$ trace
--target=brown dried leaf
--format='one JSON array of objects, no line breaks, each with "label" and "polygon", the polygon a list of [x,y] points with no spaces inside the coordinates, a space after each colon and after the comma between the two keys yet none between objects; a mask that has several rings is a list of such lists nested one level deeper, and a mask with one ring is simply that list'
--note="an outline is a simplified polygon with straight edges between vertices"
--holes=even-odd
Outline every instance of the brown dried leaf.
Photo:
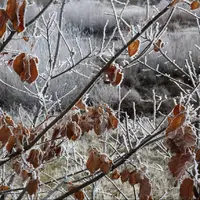
[{"label": "brown dried leaf", "polygon": [[32,179],[28,182],[27,187],[28,188],[26,188],[29,195],[31,195],[36,194],[39,188],[39,180],[37,179],[33,180],[35,179]]},{"label": "brown dried leaf", "polygon": [[123,75],[121,71],[119,70],[118,70],[115,76],[115,79],[110,83],[114,86],[116,86],[120,85],[123,79]]},{"label": "brown dried leaf", "polygon": [[29,173],[27,170],[23,169],[21,173],[21,174],[23,181],[26,181],[28,178],[32,176],[32,173]]},{"label": "brown dried leaf", "polygon": [[75,105],[77,107],[82,110],[87,110],[87,106],[85,102],[84,102],[82,98],[80,99],[79,100]]},{"label": "brown dried leaf", "polygon": [[5,191],[10,189],[10,187],[9,186],[1,185],[0,186],[0,191]]},{"label": "brown dried leaf", "polygon": [[111,179],[115,180],[120,178],[120,174],[117,169],[114,169],[111,175]]},{"label": "brown dried leaf", "polygon": [[173,110],[173,112],[174,116],[175,116],[184,111],[185,111],[185,107],[179,104],[175,106]]},{"label": "brown dried leaf", "polygon": [[122,183],[123,183],[129,180],[130,174],[129,170],[128,169],[124,169],[120,174],[121,175],[121,179]]},{"label": "brown dried leaf", "polygon": [[193,198],[193,188],[194,182],[191,178],[188,178],[184,179],[180,187],[180,197],[184,200],[192,200]]},{"label": "brown dried leaf", "polygon": [[134,171],[130,173],[129,179],[129,183],[132,185],[133,185],[137,184],[141,182],[141,172]]},{"label": "brown dried leaf", "polygon": [[76,192],[75,191],[74,195],[77,200],[84,200],[84,193],[80,190]]},{"label": "brown dried leaf", "polygon": [[193,161],[193,156],[188,152],[184,154],[182,153],[178,153],[170,159],[169,164],[168,162],[168,166],[173,176],[178,180],[182,177],[183,174],[184,176],[185,171],[189,164],[190,165]]},{"label": "brown dried leaf", "polygon": [[135,41],[131,43],[128,47],[128,50],[129,56],[133,56],[138,52],[140,44],[140,40],[135,40]]},{"label": "brown dried leaf", "polygon": [[116,129],[118,126],[118,119],[111,113],[109,113],[108,122],[107,130],[108,128],[108,131],[111,127],[113,130]]},{"label": "brown dried leaf", "polygon": [[26,160],[33,165],[34,168],[36,168],[40,166],[42,162],[43,156],[43,154],[41,150],[39,149],[31,149],[31,150],[27,159]]},{"label": "brown dried leaf", "polygon": [[191,10],[194,10],[199,8],[200,6],[200,2],[198,1],[193,1],[190,5]]},{"label": "brown dried leaf", "polygon": [[14,122],[11,117],[7,115],[5,118],[5,120],[7,124],[7,125],[12,126],[14,126]]},{"label": "brown dried leaf", "polygon": [[167,144],[172,153],[186,153],[187,149],[192,147],[195,146],[196,142],[196,135],[193,127],[188,125],[187,126],[178,128],[176,131],[176,133],[172,132],[170,132],[167,136]]},{"label": "brown dried leaf", "polygon": [[89,157],[86,164],[87,169],[89,170],[91,174],[93,174],[100,168],[101,164],[100,154],[96,149],[92,149],[89,154]]},{"label": "brown dried leaf", "polygon": [[196,156],[195,159],[198,163],[200,160],[200,150],[199,148],[196,152]]},{"label": "brown dried leaf", "polygon": [[7,3],[6,11],[8,16],[10,20],[13,24],[13,28],[19,33],[23,31],[25,27],[24,26],[24,16],[26,4],[26,0],[20,1],[12,0],[8,0]]},{"label": "brown dried leaf", "polygon": [[10,128],[4,125],[0,128],[0,141],[2,145],[1,147],[4,147],[8,141],[8,140],[12,134]]},{"label": "brown dried leaf", "polygon": [[151,188],[152,188],[148,178],[147,177],[143,177],[145,178],[141,180],[140,183],[140,189],[139,194],[140,200],[148,200],[152,199],[151,194]]},{"label": "brown dried leaf", "polygon": [[22,169],[22,165],[19,161],[15,161],[13,164],[13,168],[14,170],[18,175],[21,174]]},{"label": "brown dried leaf", "polygon": [[181,113],[177,115],[172,118],[171,117],[169,121],[170,121],[168,128],[167,127],[166,132],[167,136],[170,132],[174,131],[182,125],[185,121],[186,117],[185,118],[185,113]]},{"label": "brown dried leaf", "polygon": [[184,1],[182,0],[172,0],[172,3],[171,1],[170,6],[174,6],[178,3]]},{"label": "brown dried leaf", "polygon": [[11,135],[9,138],[8,143],[6,145],[6,149],[10,154],[12,151],[12,150],[16,143],[16,139],[14,135]]},{"label": "brown dried leaf", "polygon": [[101,163],[100,169],[104,174],[108,174],[111,168],[112,162],[113,161],[109,159],[106,155],[102,154],[100,157]]},{"label": "brown dried leaf", "polygon": [[72,121],[73,122],[68,122],[67,127],[67,135],[68,139],[75,141],[76,140],[81,136],[81,129],[78,125],[77,123]]},{"label": "brown dried leaf", "polygon": [[155,52],[158,52],[160,48],[161,49],[164,45],[164,44],[160,38],[155,44],[154,49]]},{"label": "brown dried leaf", "polygon": [[31,55],[26,55],[25,53],[21,53],[14,59],[13,66],[14,71],[19,75],[22,81],[25,81],[29,83],[30,84],[34,82],[37,79],[38,75],[37,65],[36,65],[38,62],[37,58],[33,57],[29,56]]},{"label": "brown dried leaf", "polygon": [[3,36],[6,30],[6,24],[8,20],[8,16],[5,10],[4,9],[0,9],[0,38]]}]

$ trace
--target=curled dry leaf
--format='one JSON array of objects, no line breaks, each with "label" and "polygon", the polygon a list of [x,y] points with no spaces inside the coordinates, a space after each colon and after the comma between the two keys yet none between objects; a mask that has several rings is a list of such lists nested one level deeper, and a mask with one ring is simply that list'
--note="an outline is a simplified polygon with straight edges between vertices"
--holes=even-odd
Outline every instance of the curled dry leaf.
[{"label": "curled dry leaf", "polygon": [[123,79],[123,75],[120,68],[119,69],[119,65],[115,64],[113,64],[109,66],[105,71],[105,75],[106,75],[104,79],[104,83],[110,83],[114,86],[116,86],[120,84],[121,84],[121,83]]},{"label": "curled dry leaf", "polygon": [[197,149],[195,159],[197,162],[200,162],[200,149]]},{"label": "curled dry leaf", "polygon": [[132,185],[134,185],[140,183],[141,179],[141,173],[136,172],[138,171],[134,171],[130,173],[129,179],[129,183]]},{"label": "curled dry leaf", "polygon": [[[74,194],[75,199],[78,200],[84,200],[84,194],[80,189],[78,192],[77,190]],[[72,191],[71,190],[76,188],[78,186],[74,186],[71,182],[69,183],[68,184],[68,191]]]},{"label": "curled dry leaf", "polygon": [[68,122],[67,127],[67,135],[68,139],[75,141],[76,140],[80,137],[81,133],[81,129],[78,125],[77,123],[72,121],[73,122]]},{"label": "curled dry leaf", "polygon": [[120,174],[117,169],[114,169],[111,175],[111,179],[115,180],[120,178]]},{"label": "curled dry leaf", "polygon": [[105,174],[109,173],[110,169],[111,169],[112,161],[113,160],[110,160],[107,156],[107,155],[102,154],[100,157],[101,163],[100,170]]},{"label": "curled dry leaf", "polygon": [[154,51],[156,52],[160,51],[158,50],[161,49],[164,45],[164,44],[160,38],[155,44],[154,47]]},{"label": "curled dry leaf", "polygon": [[8,20],[8,16],[5,10],[4,9],[0,9],[0,38],[3,36],[6,30],[6,24]]},{"label": "curled dry leaf", "polygon": [[193,190],[194,182],[191,178],[188,178],[184,179],[180,187],[180,197],[184,200],[192,200],[193,198]]},{"label": "curled dry leaf", "polygon": [[172,0],[172,3],[171,1],[170,6],[174,6],[178,3],[183,2],[183,0]]},{"label": "curled dry leaf", "polygon": [[6,11],[8,16],[10,20],[13,24],[13,28],[19,33],[23,31],[25,29],[24,22],[25,21],[24,18],[26,4],[26,0],[20,0],[22,1],[14,0],[8,0],[7,3]]},{"label": "curled dry leaf", "polygon": [[200,2],[195,0],[196,1],[193,1],[190,5],[191,10],[194,10],[199,8],[200,6]]},{"label": "curled dry leaf", "polygon": [[4,147],[8,141],[10,137],[12,134],[10,128],[4,125],[0,128],[0,141],[2,145],[1,147]]},{"label": "curled dry leaf", "polygon": [[6,149],[10,154],[12,151],[12,150],[16,143],[16,139],[14,135],[11,135],[8,140],[8,143],[6,145]]},{"label": "curled dry leaf", "polygon": [[84,200],[84,193],[80,190],[76,192],[75,191],[74,195],[77,200]]},{"label": "curled dry leaf", "polygon": [[178,104],[174,107],[173,112],[174,116],[179,115],[177,114],[181,114],[180,113],[185,111],[185,107],[179,104]]},{"label": "curled dry leaf", "polygon": [[167,144],[172,153],[186,153],[187,149],[192,147],[195,146],[197,138],[195,132],[194,127],[187,125],[188,126],[181,127],[176,130],[176,133],[172,132],[170,132],[167,136]]},{"label": "curled dry leaf", "polygon": [[93,174],[100,168],[101,164],[100,154],[96,149],[92,149],[89,154],[89,157],[86,164],[87,169],[89,170],[91,174]]},{"label": "curled dry leaf", "polygon": [[34,168],[36,168],[40,166],[42,162],[43,156],[43,154],[41,150],[39,149],[32,149],[29,154],[28,158],[26,160],[33,165]]},{"label": "curled dry leaf", "polygon": [[122,183],[123,183],[129,180],[130,174],[129,170],[128,169],[124,169],[120,174]]},{"label": "curled dry leaf", "polygon": [[19,161],[15,161],[13,164],[13,168],[15,172],[19,175],[20,175],[22,170],[22,166],[20,162]]},{"label": "curled dry leaf", "polygon": [[115,129],[118,127],[118,119],[111,113],[109,113],[108,122],[108,126],[107,127],[108,131],[110,128]]},{"label": "curled dry leaf", "polygon": [[0,191],[5,191],[10,189],[10,187],[5,185],[0,185]]},{"label": "curled dry leaf", "polygon": [[79,100],[75,105],[76,107],[82,110],[87,110],[87,106],[85,102],[84,102],[82,98],[80,99]]},{"label": "curled dry leaf", "polygon": [[28,188],[26,188],[29,195],[31,195],[36,194],[39,188],[39,180],[37,179],[32,179],[28,182],[27,187]]},{"label": "curled dry leaf", "polygon": [[167,135],[171,132],[176,130],[178,128],[184,123],[186,118],[185,113],[181,113],[171,118],[168,118],[169,124],[168,128],[166,129],[166,133]]},{"label": "curled dry leaf", "polygon": [[128,46],[128,50],[129,56],[134,56],[139,50],[140,44],[140,40],[136,39],[138,40],[136,40],[133,42]]},{"label": "curled dry leaf", "polygon": [[6,120],[7,125],[12,126],[14,126],[14,122],[10,116],[6,115],[5,118],[5,122]]},{"label": "curled dry leaf", "polygon": [[151,195],[151,191],[152,187],[150,183],[148,178],[147,177],[143,177],[145,178],[141,180],[140,183],[140,187],[139,194],[140,200],[148,200],[152,199]]},{"label": "curled dry leaf", "polygon": [[21,81],[25,81],[30,84],[34,82],[37,79],[38,75],[38,71],[37,67],[38,59],[35,57],[33,57],[24,53],[20,53],[17,57],[16,56],[13,62],[13,68],[16,73],[20,76],[21,80]]},{"label": "curled dry leaf", "polygon": [[187,153],[183,154],[185,153],[178,153],[171,158],[168,164],[168,166],[173,176],[178,180],[182,177],[183,174],[184,176],[185,171],[188,167],[193,161],[193,157],[188,151]]},{"label": "curled dry leaf", "polygon": [[23,169],[21,172],[21,176],[23,180],[24,181],[25,181],[32,176],[32,173],[28,172],[27,170]]}]

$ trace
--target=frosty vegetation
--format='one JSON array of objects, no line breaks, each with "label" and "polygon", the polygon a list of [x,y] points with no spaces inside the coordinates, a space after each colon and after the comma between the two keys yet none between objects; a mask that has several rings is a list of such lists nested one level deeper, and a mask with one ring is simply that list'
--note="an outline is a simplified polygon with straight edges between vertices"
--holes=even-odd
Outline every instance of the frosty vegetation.
[{"label": "frosty vegetation", "polygon": [[[0,43],[0,108],[0,138],[1,146],[0,169],[1,176],[0,193],[3,199],[62,199],[66,198],[75,199],[139,199],[143,200],[180,198],[185,199],[199,198],[200,192],[198,185],[200,154],[199,145],[199,123],[200,95],[199,90],[200,70],[199,66],[200,58],[200,5],[198,1],[160,0],[146,0],[142,2],[134,0],[28,0],[5,0],[0,2],[2,9],[0,13],[0,33],[3,32]],[[26,2],[25,15],[19,7]],[[195,188],[188,192],[184,192],[187,187]],[[20,24],[24,20],[25,30]],[[15,12],[17,17],[12,17]],[[7,29],[2,29],[5,24]]]}]

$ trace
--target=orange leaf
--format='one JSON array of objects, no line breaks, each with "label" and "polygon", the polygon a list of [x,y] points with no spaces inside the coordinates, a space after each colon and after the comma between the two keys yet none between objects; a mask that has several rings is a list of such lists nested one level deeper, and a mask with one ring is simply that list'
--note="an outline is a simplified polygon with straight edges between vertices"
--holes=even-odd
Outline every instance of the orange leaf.
[{"label": "orange leaf", "polygon": [[123,74],[119,71],[118,71],[115,77],[115,79],[110,83],[114,86],[120,85],[123,79]]},{"label": "orange leaf", "polygon": [[200,2],[198,1],[193,1],[190,5],[191,10],[194,10],[199,8],[200,6]]},{"label": "orange leaf", "polygon": [[6,145],[6,150],[10,153],[11,153],[14,146],[16,142],[16,139],[14,135],[11,135],[9,138],[8,143]]},{"label": "orange leaf", "polygon": [[77,200],[84,200],[84,193],[80,190],[76,192],[75,191],[74,195]]},{"label": "orange leaf", "polygon": [[22,81],[25,81],[29,83],[30,84],[36,80],[38,76],[37,64],[38,62],[37,58],[33,57],[29,56],[31,55],[26,55],[25,53],[21,53],[14,59],[13,66],[14,71],[19,75]]},{"label": "orange leaf", "polygon": [[192,200],[193,198],[193,188],[194,182],[191,178],[188,178],[184,179],[180,187],[180,197],[184,200]]},{"label": "orange leaf", "polygon": [[184,123],[185,119],[185,113],[181,113],[177,115],[173,118],[172,118],[168,127],[166,130],[166,134],[170,133],[170,132],[174,131]]},{"label": "orange leaf", "polygon": [[39,180],[37,179],[33,180],[35,179],[31,179],[27,185],[27,188],[26,188],[29,195],[31,195],[36,194],[39,188]]},{"label": "orange leaf", "polygon": [[156,52],[160,51],[158,50],[164,46],[164,44],[160,38],[155,44],[154,47],[154,51]]},{"label": "orange leaf", "polygon": [[174,6],[178,3],[184,1],[182,0],[172,0],[172,3],[171,1],[170,6]]},{"label": "orange leaf", "polygon": [[12,134],[10,129],[6,126],[5,125],[1,127],[0,130],[0,141],[2,144],[1,148],[2,147],[5,146],[5,145],[7,142],[9,138]]},{"label": "orange leaf", "polygon": [[91,174],[93,174],[99,169],[101,165],[101,161],[99,152],[95,149],[94,149],[90,151],[90,154],[86,164],[87,169],[89,170]]},{"label": "orange leaf", "polygon": [[116,168],[112,173],[111,175],[111,179],[116,180],[114,179],[119,179],[120,178],[120,174]]},{"label": "orange leaf", "polygon": [[29,41],[29,37],[23,37],[23,40],[27,42]]},{"label": "orange leaf", "polygon": [[8,17],[6,11],[4,9],[0,9],[0,38],[3,36],[6,30],[6,24],[8,20]]},{"label": "orange leaf", "polygon": [[109,128],[116,129],[118,126],[118,119],[111,113],[109,113],[108,121],[109,123],[108,122],[108,127],[106,128],[111,129]]},{"label": "orange leaf", "polygon": [[5,191],[10,189],[10,187],[9,186],[1,185],[0,186],[0,191]]},{"label": "orange leaf", "polygon": [[6,11],[8,16],[10,20],[13,24],[13,27],[18,33],[23,31],[24,29],[24,16],[26,4],[26,0],[20,1],[12,0],[8,0],[7,3]]},{"label": "orange leaf", "polygon": [[186,169],[187,169],[188,165],[192,163],[193,159],[193,156],[188,152],[184,154],[182,153],[178,153],[170,159],[169,164],[168,162],[168,166],[170,170],[174,177],[176,177],[177,180],[181,178],[184,174]]},{"label": "orange leaf", "polygon": [[21,32],[25,29],[24,22],[24,17],[26,4],[26,0],[24,0],[22,4],[21,5],[20,7],[19,5],[18,14],[18,26],[16,30],[19,34]]},{"label": "orange leaf", "polygon": [[140,40],[135,40],[135,41],[131,43],[128,47],[128,50],[129,56],[133,56],[138,52],[140,44]]},{"label": "orange leaf", "polygon": [[185,107],[179,104],[175,106],[173,110],[174,117],[175,116],[179,114],[179,113],[185,111]]}]

